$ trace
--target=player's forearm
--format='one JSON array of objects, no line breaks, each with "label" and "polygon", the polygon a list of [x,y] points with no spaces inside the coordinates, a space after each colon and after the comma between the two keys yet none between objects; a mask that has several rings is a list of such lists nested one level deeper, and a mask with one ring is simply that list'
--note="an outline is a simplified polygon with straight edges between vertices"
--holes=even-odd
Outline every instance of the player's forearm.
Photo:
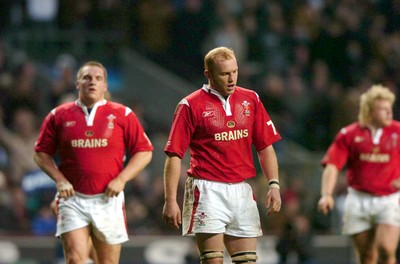
[{"label": "player's forearm", "polygon": [[125,167],[121,172],[118,177],[125,183],[133,179],[141,173],[150,162],[152,158],[152,151],[141,151],[143,152],[138,152],[133,155],[126,166]]},{"label": "player's forearm", "polygon": [[321,196],[332,196],[333,194],[336,183],[337,182],[338,170],[336,166],[332,164],[327,164],[324,169],[322,174],[321,185]]},{"label": "player's forearm", "polygon": [[181,169],[181,160],[179,157],[175,156],[167,156],[165,163],[164,174],[164,197],[166,202],[172,202],[176,201],[177,197],[177,193],[180,175]]},{"label": "player's forearm", "polygon": [[258,152],[258,155],[260,163],[261,168],[264,174],[268,181],[275,180],[279,181],[279,177],[278,164],[276,154],[272,145]]},{"label": "player's forearm", "polygon": [[57,183],[63,181],[67,181],[63,174],[61,172],[58,168],[54,161],[54,160],[49,154],[42,152],[35,152],[34,155],[34,160],[39,167],[51,178]]}]

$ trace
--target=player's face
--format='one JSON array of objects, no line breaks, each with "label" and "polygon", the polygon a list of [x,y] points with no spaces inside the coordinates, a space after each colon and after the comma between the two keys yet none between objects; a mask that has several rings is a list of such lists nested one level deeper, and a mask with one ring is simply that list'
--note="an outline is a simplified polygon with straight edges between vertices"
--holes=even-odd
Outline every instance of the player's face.
[{"label": "player's face", "polygon": [[390,101],[388,100],[383,100],[379,99],[374,102],[374,109],[372,110],[371,117],[371,122],[373,126],[378,127],[382,127],[387,126],[391,124],[393,118],[392,105]]},{"label": "player's face", "polygon": [[213,67],[210,71],[204,71],[209,81],[210,86],[224,96],[228,96],[234,93],[235,88],[237,83],[238,75],[238,67],[236,59],[232,59],[224,60],[217,60]]},{"label": "player's face", "polygon": [[88,107],[92,107],[95,103],[103,99],[105,93],[107,89],[107,85],[103,69],[97,66],[86,66],[82,68],[80,76],[77,82],[77,88],[79,91],[79,97],[82,102]]}]

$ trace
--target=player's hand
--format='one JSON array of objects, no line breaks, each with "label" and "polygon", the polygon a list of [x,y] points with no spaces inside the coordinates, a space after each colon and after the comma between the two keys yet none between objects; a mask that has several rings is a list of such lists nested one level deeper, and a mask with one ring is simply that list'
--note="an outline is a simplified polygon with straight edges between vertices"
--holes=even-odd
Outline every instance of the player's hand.
[{"label": "player's hand", "polygon": [[278,213],[280,211],[282,203],[279,189],[277,188],[272,188],[268,191],[267,196],[267,203],[266,201],[267,213],[269,215],[274,213]]},{"label": "player's hand", "polygon": [[67,198],[72,196],[75,195],[75,192],[73,187],[71,183],[66,180],[63,180],[58,182],[57,181],[56,186],[59,197],[63,198]]},{"label": "player's hand", "polygon": [[166,224],[176,228],[177,229],[179,229],[179,225],[181,224],[181,212],[178,204],[176,203],[178,202],[165,202],[164,205],[163,209],[162,216]]},{"label": "player's hand", "polygon": [[124,189],[125,185],[125,181],[117,177],[111,181],[110,182],[107,187],[105,191],[106,196],[111,197],[118,196],[120,192],[122,192]]},{"label": "player's hand", "polygon": [[396,179],[391,182],[392,187],[397,190],[400,190],[400,178]]},{"label": "player's hand", "polygon": [[333,209],[334,205],[334,198],[330,195],[325,195],[321,197],[318,203],[318,210],[321,211],[324,215],[328,214],[329,211]]}]

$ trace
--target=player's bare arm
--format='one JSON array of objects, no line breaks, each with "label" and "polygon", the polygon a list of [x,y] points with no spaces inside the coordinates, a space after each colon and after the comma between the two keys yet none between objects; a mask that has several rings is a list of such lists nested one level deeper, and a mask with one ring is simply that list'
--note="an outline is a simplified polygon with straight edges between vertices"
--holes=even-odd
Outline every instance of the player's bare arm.
[{"label": "player's bare arm", "polygon": [[56,185],[59,196],[63,198],[66,198],[74,195],[75,193],[74,189],[72,185],[64,176],[58,168],[54,160],[49,154],[42,152],[35,152],[34,157],[34,159],[38,166],[49,176],[56,182]]},{"label": "player's bare arm", "polygon": [[399,190],[400,190],[400,178],[396,178],[398,179],[393,180],[391,184],[392,185],[394,189]]},{"label": "player's bare arm", "polygon": [[165,223],[179,229],[179,225],[181,224],[181,211],[178,204],[177,199],[177,193],[179,180],[181,169],[181,160],[178,156],[172,155],[168,155],[166,158],[164,172],[164,183],[165,197],[165,201],[162,214],[164,219]]},{"label": "player's bare arm", "polygon": [[110,197],[118,195],[121,191],[123,191],[125,186],[127,182],[133,179],[142,172],[144,168],[148,165],[152,158],[152,151],[142,151],[144,152],[139,152],[132,156],[128,163],[118,176],[109,183],[105,192],[106,195]]},{"label": "player's bare arm", "polygon": [[334,201],[333,194],[339,172],[336,166],[332,164],[327,164],[323,170],[321,188],[321,197],[318,203],[318,208],[323,214],[327,214],[329,211],[333,209],[334,205]]},{"label": "player's bare arm", "polygon": [[267,195],[266,207],[268,208],[268,214],[276,213],[280,211],[282,202],[281,200],[279,184],[278,164],[276,154],[274,149],[272,145],[258,152],[259,161],[263,172],[269,183],[269,189]]}]

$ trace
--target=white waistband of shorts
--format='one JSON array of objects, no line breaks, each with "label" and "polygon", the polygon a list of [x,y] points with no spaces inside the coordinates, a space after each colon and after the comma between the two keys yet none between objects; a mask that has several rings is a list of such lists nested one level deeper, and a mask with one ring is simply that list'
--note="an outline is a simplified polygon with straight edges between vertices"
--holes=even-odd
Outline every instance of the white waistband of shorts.
[{"label": "white waistband of shorts", "polygon": [[348,187],[348,193],[350,194],[354,194],[359,196],[370,197],[378,197],[378,196],[371,193],[365,192],[355,189],[351,187]]},{"label": "white waistband of shorts", "polygon": [[350,193],[360,195],[371,197],[381,197],[385,196],[396,195],[396,194],[400,195],[400,191],[399,191],[389,194],[381,196],[370,193],[357,190],[351,187],[348,187],[347,189],[349,194]]},{"label": "white waistband of shorts", "polygon": [[[92,195],[82,194],[84,193],[75,192],[75,195],[82,198],[89,199],[94,199],[104,197],[106,196],[105,193],[101,193]],[[120,194],[124,192],[122,190],[122,192]]]}]

